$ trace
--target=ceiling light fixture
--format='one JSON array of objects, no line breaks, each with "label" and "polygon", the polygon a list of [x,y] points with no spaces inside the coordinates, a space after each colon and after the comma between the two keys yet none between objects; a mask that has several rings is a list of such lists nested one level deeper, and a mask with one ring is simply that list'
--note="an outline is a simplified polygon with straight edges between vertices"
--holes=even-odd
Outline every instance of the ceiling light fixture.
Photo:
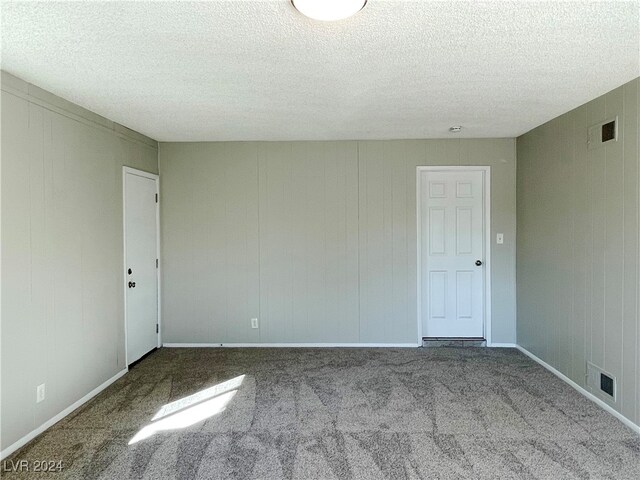
[{"label": "ceiling light fixture", "polygon": [[291,0],[292,5],[301,13],[310,18],[323,21],[335,21],[345,19],[355,14],[364,8],[368,0]]}]

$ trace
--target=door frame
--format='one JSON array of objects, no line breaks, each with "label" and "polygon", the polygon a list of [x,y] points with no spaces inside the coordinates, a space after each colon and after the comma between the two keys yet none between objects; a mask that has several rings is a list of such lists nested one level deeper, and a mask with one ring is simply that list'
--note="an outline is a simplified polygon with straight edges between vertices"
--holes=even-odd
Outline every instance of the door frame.
[{"label": "door frame", "polygon": [[422,345],[423,330],[422,325],[422,228],[421,203],[422,197],[421,172],[454,172],[477,171],[483,172],[484,184],[484,219],[483,224],[485,241],[484,250],[484,314],[483,331],[487,346],[491,346],[491,302],[492,298],[491,277],[491,198],[490,183],[491,166],[480,166],[471,165],[467,166],[416,166],[416,173],[417,253],[417,318],[418,344]]},{"label": "door frame", "polygon": [[127,251],[126,212],[126,175],[130,174],[154,180],[156,185],[156,194],[158,197],[156,204],[156,257],[158,260],[158,265],[156,269],[157,300],[157,321],[158,327],[157,340],[156,344],[159,349],[161,346],[161,336],[162,330],[160,305],[161,305],[160,271],[161,267],[160,260],[160,221],[159,200],[160,196],[159,187],[159,175],[125,166],[122,167],[123,213],[123,266],[124,316],[124,336],[125,358],[125,366],[128,371],[129,366],[128,357],[128,338],[127,299]]}]

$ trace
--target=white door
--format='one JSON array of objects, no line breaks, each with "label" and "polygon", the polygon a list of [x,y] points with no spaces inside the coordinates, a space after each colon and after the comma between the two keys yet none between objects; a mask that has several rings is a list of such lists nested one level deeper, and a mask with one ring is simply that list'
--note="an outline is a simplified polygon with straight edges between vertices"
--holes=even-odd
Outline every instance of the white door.
[{"label": "white door", "polygon": [[420,180],[420,240],[421,310],[422,333],[424,337],[444,337],[479,338],[484,337],[485,287],[485,172],[480,170],[466,170],[456,169],[451,171],[419,170]]},{"label": "white door", "polygon": [[158,300],[157,249],[158,243],[157,204],[158,182],[157,176],[125,167],[124,172],[125,277],[127,363],[130,364],[158,346]]}]

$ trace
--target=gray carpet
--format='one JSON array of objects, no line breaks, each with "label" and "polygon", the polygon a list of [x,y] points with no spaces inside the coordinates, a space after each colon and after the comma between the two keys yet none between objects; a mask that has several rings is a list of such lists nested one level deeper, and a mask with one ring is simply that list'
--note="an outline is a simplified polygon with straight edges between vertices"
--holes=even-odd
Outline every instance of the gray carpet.
[{"label": "gray carpet", "polygon": [[[516,350],[477,348],[435,348],[431,349],[161,349],[146,359],[97,397],[17,452],[10,460],[63,460],[65,469],[49,478],[102,478],[373,479],[381,478],[398,479],[640,479],[640,438],[615,419]],[[4,473],[5,478],[29,477]]]}]

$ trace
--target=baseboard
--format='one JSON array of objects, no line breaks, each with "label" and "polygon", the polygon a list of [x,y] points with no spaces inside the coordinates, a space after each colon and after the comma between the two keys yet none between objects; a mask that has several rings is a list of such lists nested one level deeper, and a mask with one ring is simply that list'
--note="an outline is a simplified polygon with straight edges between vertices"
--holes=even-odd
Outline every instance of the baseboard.
[{"label": "baseboard", "polygon": [[[282,348],[316,348],[320,347],[375,348],[379,347],[396,348],[415,348],[419,345],[413,344],[344,343],[280,343],[262,344],[250,343],[246,344],[236,343],[211,344],[207,343],[164,343],[163,347],[174,348],[201,348],[224,347],[228,348],[249,347]],[[127,373],[127,369],[123,369],[105,382],[43,424],[0,452],[0,459],[4,459],[81,406]],[[496,348],[516,348],[524,354],[548,370],[584,396],[621,421],[632,430],[640,435],[640,426],[636,424],[600,399],[592,394],[556,369],[539,358],[524,348],[516,344],[504,343],[494,343],[489,346]]]},{"label": "baseboard", "polygon": [[242,348],[417,348],[422,345],[415,343],[164,343],[162,347],[173,348]]},{"label": "baseboard", "polygon": [[23,446],[40,434],[68,415],[105,389],[125,374],[127,373],[128,369],[123,369],[114,376],[109,379],[84,396],[43,424],[0,452],[0,460],[5,458]]},{"label": "baseboard", "polygon": [[606,403],[594,395],[559,371],[524,348],[518,345],[514,346],[527,356],[548,370],[559,378],[564,381],[584,396],[595,403],[603,409],[615,417],[636,433],[640,435],[640,425],[636,424]]}]

